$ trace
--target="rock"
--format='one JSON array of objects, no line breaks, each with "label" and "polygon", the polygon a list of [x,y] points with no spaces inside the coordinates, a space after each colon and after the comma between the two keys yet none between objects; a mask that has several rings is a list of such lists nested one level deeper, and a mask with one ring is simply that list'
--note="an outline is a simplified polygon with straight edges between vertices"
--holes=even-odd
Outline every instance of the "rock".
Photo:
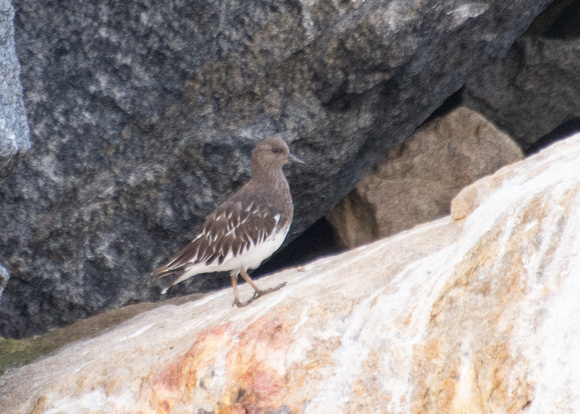
[{"label": "rock", "polygon": [[64,328],[52,330],[40,336],[35,336],[18,340],[0,338],[0,377],[7,369],[19,368],[36,360],[40,357],[51,353],[68,344],[89,338],[101,333],[108,328],[116,326],[140,313],[162,305],[177,305],[205,296],[202,294],[192,294],[162,302],[144,302],[119,308],[99,314],[90,318],[80,320]]},{"label": "rock", "polygon": [[[447,217],[345,253],[281,272],[260,281],[267,288],[287,281],[285,287],[241,309],[231,308],[231,288],[207,295],[204,299],[176,305],[165,305],[139,315],[91,339],[77,342],[42,360],[0,376],[0,405],[10,413],[49,412],[131,412],[154,413],[209,412],[284,412],[325,413],[346,412],[521,413],[526,412],[567,413],[580,412],[580,370],[580,308],[577,301],[580,294],[580,232],[580,133],[534,156],[504,168],[472,185],[481,196],[473,210],[460,221]],[[244,284],[241,295],[251,296],[251,288]]]},{"label": "rock", "polygon": [[525,36],[540,37],[562,39],[567,39],[578,38],[580,35],[580,4],[575,0],[555,0],[537,17],[526,31]]},{"label": "rock", "polygon": [[[0,258],[12,276],[3,294],[0,312],[0,334],[9,337],[30,336],[127,303],[159,300],[159,288],[147,274],[190,241],[206,216],[249,177],[249,155],[255,143],[268,134],[283,132],[292,150],[310,164],[287,171],[296,204],[295,224],[288,241],[318,219],[344,196],[387,151],[410,135],[447,96],[461,87],[469,75],[495,55],[503,53],[550,0],[505,3],[499,0],[460,4],[453,0],[294,2],[141,0],[126,2],[77,1],[72,8],[61,2],[17,0],[16,37],[34,146],[19,167],[0,188]],[[171,293],[201,292],[229,284],[228,277],[210,276],[195,278]]]},{"label": "rock", "polygon": [[22,87],[20,81],[20,67],[15,51],[13,18],[14,20],[14,10],[10,0],[0,0],[0,95],[1,99],[0,110],[0,180],[12,171],[20,158],[30,147],[30,141],[28,124],[22,96]]},{"label": "rock", "polygon": [[465,105],[483,114],[511,136],[527,151],[541,138],[565,122],[580,119],[580,62],[578,58],[580,54],[580,39],[562,40],[523,37],[517,40],[504,58],[496,60],[483,70],[470,78],[466,85],[463,97]]},{"label": "rock", "polygon": [[0,264],[0,303],[1,305],[1,301],[2,293],[10,277],[7,270],[3,267]]},{"label": "rock", "polygon": [[460,107],[443,117],[435,120],[419,130],[407,141],[389,153],[378,167],[361,181],[354,190],[330,211],[327,217],[334,227],[343,245],[349,248],[400,232],[421,223],[449,214],[451,201],[465,186],[505,165],[523,158],[522,151],[509,137],[480,115],[464,107]]}]

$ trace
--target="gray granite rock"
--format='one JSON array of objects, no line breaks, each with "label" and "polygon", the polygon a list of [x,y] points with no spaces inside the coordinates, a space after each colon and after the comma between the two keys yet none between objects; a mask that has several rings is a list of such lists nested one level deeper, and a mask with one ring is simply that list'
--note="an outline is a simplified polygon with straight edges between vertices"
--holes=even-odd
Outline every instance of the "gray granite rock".
[{"label": "gray granite rock", "polygon": [[1,264],[0,266],[0,306],[1,304],[2,294],[5,287],[10,277],[8,272]]},{"label": "gray granite rock", "polygon": [[531,149],[538,140],[562,124],[580,118],[580,39],[561,40],[523,37],[517,40],[505,57],[495,61],[468,81],[464,94],[464,101],[466,105],[482,113],[507,132],[526,150]]},{"label": "gray granite rock", "polygon": [[525,35],[535,37],[542,37],[554,39],[572,39],[580,37],[580,3],[576,0],[554,0],[533,22],[526,31]]},{"label": "gray granite rock", "polygon": [[[5,290],[0,311],[0,334],[12,337],[34,334],[107,309],[138,301],[159,299],[159,289],[146,274],[190,241],[206,215],[249,177],[249,156],[254,143],[272,133],[283,133],[294,152],[309,164],[287,170],[296,205],[294,226],[290,238],[304,230],[344,196],[387,151],[410,135],[474,71],[507,48],[549,1],[543,0],[506,2],[495,0],[473,3],[455,0],[339,1],[228,2],[187,0],[114,2],[17,0],[16,33],[34,145],[16,171],[0,188],[0,256],[12,276]],[[172,293],[201,291],[230,283],[228,278],[211,275],[194,279]]]},{"label": "gray granite rock", "polygon": [[0,180],[13,170],[19,159],[30,147],[30,137],[22,95],[22,87],[20,81],[20,66],[16,55],[14,43],[14,28],[13,24],[14,10],[10,0],[0,0]]}]

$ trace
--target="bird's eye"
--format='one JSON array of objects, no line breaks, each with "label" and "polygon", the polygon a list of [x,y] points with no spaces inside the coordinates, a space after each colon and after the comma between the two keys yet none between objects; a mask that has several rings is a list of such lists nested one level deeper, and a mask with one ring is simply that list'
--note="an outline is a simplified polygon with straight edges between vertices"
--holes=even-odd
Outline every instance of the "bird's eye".
[{"label": "bird's eye", "polygon": [[276,154],[280,152],[280,149],[276,148],[272,148],[272,149],[271,151]]}]

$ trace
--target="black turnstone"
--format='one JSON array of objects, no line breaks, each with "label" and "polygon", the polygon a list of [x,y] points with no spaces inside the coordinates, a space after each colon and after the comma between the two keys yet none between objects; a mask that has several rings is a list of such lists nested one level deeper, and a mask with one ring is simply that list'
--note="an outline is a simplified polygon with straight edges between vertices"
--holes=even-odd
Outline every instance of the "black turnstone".
[{"label": "black turnstone", "polygon": [[[281,167],[290,161],[304,163],[291,153],[287,145],[281,138],[271,137],[260,142],[252,152],[252,175],[250,180],[237,192],[230,197],[210,215],[206,219],[200,234],[172,260],[152,273],[156,279],[176,273],[176,278],[170,286],[163,290],[163,294],[172,286],[196,274],[225,271],[230,271],[236,306],[244,306],[260,296],[273,290],[260,290],[247,274],[247,269],[255,269],[281,246],[289,230],[293,216],[293,204],[288,184]],[[238,274],[255,289],[254,297],[245,304],[240,303],[237,286]]]}]

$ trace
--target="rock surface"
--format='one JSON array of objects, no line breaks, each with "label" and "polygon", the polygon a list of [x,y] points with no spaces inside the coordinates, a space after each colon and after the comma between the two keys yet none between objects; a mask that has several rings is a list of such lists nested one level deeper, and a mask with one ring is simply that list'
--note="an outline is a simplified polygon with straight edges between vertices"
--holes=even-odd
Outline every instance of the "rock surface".
[{"label": "rock surface", "polygon": [[[3,294],[0,310],[0,334],[10,338],[31,335],[109,309],[138,301],[159,299],[159,289],[146,275],[191,240],[204,217],[249,177],[249,154],[255,143],[268,134],[283,132],[291,148],[310,165],[288,171],[296,203],[296,218],[291,237],[305,229],[348,193],[365,174],[387,151],[410,135],[448,95],[459,89],[472,71],[478,69],[494,55],[503,53],[550,0],[464,2],[453,0],[263,2],[255,0],[235,2],[186,0],[113,2],[16,0],[16,41],[34,145],[18,168],[0,187],[0,258],[12,276]],[[196,277],[173,293],[203,291],[230,283],[227,277]]]},{"label": "rock surface", "polygon": [[7,270],[3,267],[0,264],[0,303],[1,305],[1,301],[2,293],[9,279],[9,275]]},{"label": "rock surface", "polygon": [[[92,339],[70,345],[53,356],[0,376],[0,405],[12,413],[48,412],[115,413],[255,412],[330,413],[365,412],[414,413],[574,413],[580,411],[580,328],[580,256],[577,248],[580,243],[580,133],[532,157],[506,167],[466,188],[454,201],[455,221],[449,216],[338,256],[319,260],[300,269],[290,269],[260,281],[265,288],[287,281],[288,285],[242,309],[231,309],[231,289],[208,295],[203,299],[179,305],[165,305],[140,315]],[[251,295],[251,289],[243,285],[242,295]]]},{"label": "rock surface", "polygon": [[522,37],[518,39],[504,58],[496,60],[468,81],[463,95],[465,105],[483,114],[508,133],[526,150],[533,146],[539,139],[567,121],[576,120],[576,130],[580,129],[580,51],[580,39],[560,40]]},{"label": "rock surface", "polygon": [[[30,141],[28,124],[22,96],[22,86],[20,82],[20,66],[15,51],[13,18],[14,20],[14,9],[10,0],[0,0],[0,123],[0,181],[13,170],[18,160],[30,147]],[[2,291],[0,288],[0,296]]]},{"label": "rock surface", "polygon": [[580,4],[575,0],[554,0],[534,21],[527,30],[525,35],[536,37],[542,37],[554,39],[572,39],[580,37]]},{"label": "rock surface", "polygon": [[451,201],[464,187],[482,177],[492,173],[503,166],[523,158],[522,151],[513,140],[476,112],[460,107],[441,118],[436,119],[420,129],[396,149],[392,150],[378,166],[358,184],[356,188],[331,210],[327,215],[343,245],[350,248],[382,238],[449,214]]}]

